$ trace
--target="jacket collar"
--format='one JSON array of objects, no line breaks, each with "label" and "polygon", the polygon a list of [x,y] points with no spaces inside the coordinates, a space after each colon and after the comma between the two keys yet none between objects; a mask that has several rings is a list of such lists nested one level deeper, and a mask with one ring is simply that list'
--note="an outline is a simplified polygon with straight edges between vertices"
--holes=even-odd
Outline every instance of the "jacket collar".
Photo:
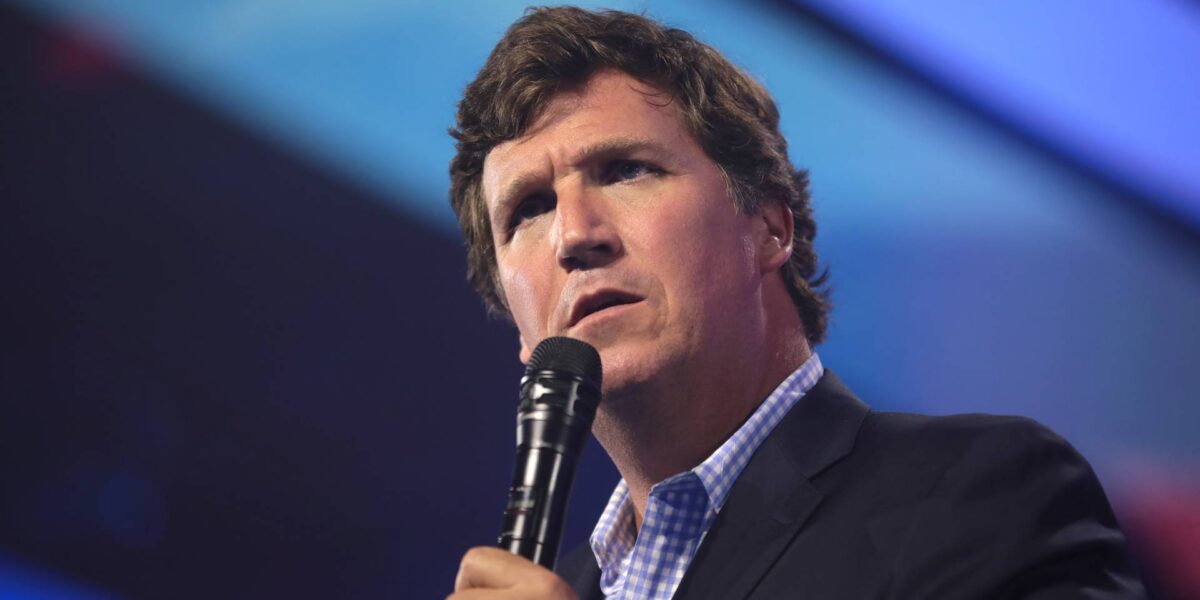
[{"label": "jacket collar", "polygon": [[869,408],[852,394],[829,370],[784,418],[755,454],[732,489],[728,501],[702,543],[674,597],[689,600],[715,599],[734,600],[746,598],[800,530],[824,498],[810,480],[850,452]]},{"label": "jacket collar", "polygon": [[[739,600],[748,596],[788,544],[799,532],[824,497],[810,481],[850,452],[869,407],[853,395],[831,371],[826,369],[825,374],[791,410],[761,445],[731,490],[726,503],[702,543],[673,598],[691,600]],[[560,571],[573,586],[582,600],[603,600],[598,584],[600,572],[590,548],[584,544],[563,561]]]}]

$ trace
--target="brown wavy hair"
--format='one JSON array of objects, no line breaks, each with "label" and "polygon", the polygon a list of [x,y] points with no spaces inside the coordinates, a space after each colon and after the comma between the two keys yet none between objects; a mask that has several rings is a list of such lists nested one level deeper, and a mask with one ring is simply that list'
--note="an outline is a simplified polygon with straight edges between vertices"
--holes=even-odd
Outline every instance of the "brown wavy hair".
[{"label": "brown wavy hair", "polygon": [[793,252],[780,271],[802,321],[808,340],[814,344],[824,340],[829,309],[827,270],[820,270],[813,243],[817,230],[811,213],[807,172],[793,167],[788,158],[786,141],[779,130],[779,112],[767,90],[712,48],[681,29],[670,28],[643,16],[617,11],[589,11],[573,7],[532,8],[509,28],[459,102],[456,126],[449,131],[457,141],[457,152],[450,165],[452,203],[468,248],[468,278],[491,312],[511,319],[498,278],[495,248],[481,184],[485,156],[498,144],[520,137],[556,93],[581,86],[599,69],[616,69],[669,94],[686,128],[711,160],[721,169],[729,192],[740,210],[753,215],[763,202],[785,202],[790,208],[794,222]]}]

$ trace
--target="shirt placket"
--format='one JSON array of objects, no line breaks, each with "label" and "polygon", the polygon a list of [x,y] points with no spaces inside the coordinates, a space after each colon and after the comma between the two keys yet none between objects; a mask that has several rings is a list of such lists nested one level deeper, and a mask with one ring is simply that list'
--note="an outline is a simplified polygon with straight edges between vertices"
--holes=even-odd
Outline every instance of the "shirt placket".
[{"label": "shirt placket", "polygon": [[699,478],[691,472],[678,475],[655,486],[650,493],[642,526],[638,533],[622,595],[626,600],[667,599],[673,594],[702,535],[708,509],[708,496]]}]

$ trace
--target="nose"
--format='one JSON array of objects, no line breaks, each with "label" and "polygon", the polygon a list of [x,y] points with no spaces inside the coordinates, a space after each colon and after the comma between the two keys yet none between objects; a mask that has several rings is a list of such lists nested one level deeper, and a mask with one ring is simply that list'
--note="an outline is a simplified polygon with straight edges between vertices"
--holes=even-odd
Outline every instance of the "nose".
[{"label": "nose", "polygon": [[601,191],[589,188],[585,182],[557,190],[555,217],[554,241],[559,265],[567,271],[592,269],[606,265],[621,255],[622,247],[619,233],[610,213],[608,200]]}]

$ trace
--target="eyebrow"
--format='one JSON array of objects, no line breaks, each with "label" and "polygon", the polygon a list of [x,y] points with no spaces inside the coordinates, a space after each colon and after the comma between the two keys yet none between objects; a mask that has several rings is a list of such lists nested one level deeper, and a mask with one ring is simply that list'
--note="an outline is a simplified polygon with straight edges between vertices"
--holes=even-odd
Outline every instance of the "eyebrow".
[{"label": "eyebrow", "polygon": [[643,150],[647,150],[659,154],[665,154],[669,152],[668,148],[659,142],[646,138],[627,136],[620,136],[602,140],[590,146],[584,148],[572,157],[572,163],[581,163],[602,156],[618,154],[625,154]]},{"label": "eyebrow", "polygon": [[[599,141],[576,152],[570,158],[570,164],[580,164],[611,156],[628,154],[639,151],[648,151],[660,157],[669,154],[669,147],[651,139],[633,136],[618,136]],[[534,171],[519,174],[504,186],[491,217],[499,217],[507,214],[509,208],[524,195],[524,191],[543,179],[542,173]]]}]

